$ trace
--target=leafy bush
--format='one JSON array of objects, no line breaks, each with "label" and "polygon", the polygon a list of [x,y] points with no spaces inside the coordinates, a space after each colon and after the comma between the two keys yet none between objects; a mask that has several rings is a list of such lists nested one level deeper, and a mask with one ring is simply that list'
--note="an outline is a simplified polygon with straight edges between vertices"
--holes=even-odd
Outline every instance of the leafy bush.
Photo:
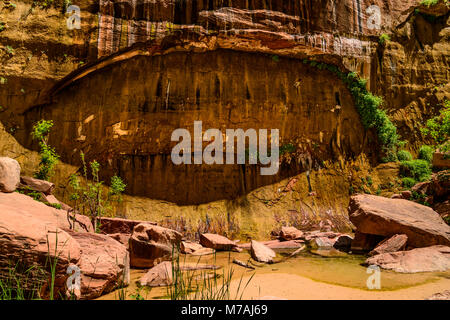
[{"label": "leafy bush", "polygon": [[[419,3],[422,5],[428,6],[428,7],[437,5],[438,4],[440,0],[423,0]],[[441,0],[447,4],[450,1],[446,0]]]},{"label": "leafy bush", "polygon": [[400,170],[403,177],[411,177],[420,182],[428,180],[431,176],[432,170],[431,172],[431,167],[430,163],[426,161],[421,159],[405,161],[401,162]]},{"label": "leafy bush", "polygon": [[417,183],[415,179],[408,177],[406,177],[402,179],[402,186],[409,189],[410,188],[411,188]]},{"label": "leafy bush", "polygon": [[445,152],[450,151],[450,100],[445,100],[444,106],[441,110],[439,115],[427,121],[426,127],[421,129],[422,133],[432,138],[435,142],[438,148],[441,152]]},{"label": "leafy bush", "polygon": [[392,150],[387,150],[386,152],[386,156],[381,159],[381,162],[386,163],[392,162],[396,162],[398,161],[397,154]]},{"label": "leafy bush", "polygon": [[71,175],[69,182],[73,192],[71,195],[71,200],[75,202],[74,209],[90,216],[93,225],[96,231],[98,231],[98,218],[110,212],[111,208],[112,202],[122,202],[122,194],[126,187],[121,178],[115,175],[111,178],[110,189],[106,195],[103,194],[103,181],[99,181],[100,164],[95,160],[89,163],[93,182],[89,182],[88,177],[88,172],[84,154],[80,154],[83,167],[83,175],[84,183],[77,174]]},{"label": "leafy bush", "polygon": [[388,34],[384,33],[380,36],[379,41],[379,43],[382,45],[384,45],[386,42],[391,40],[390,36]]},{"label": "leafy bush", "polygon": [[379,108],[383,102],[383,98],[374,95],[366,89],[367,80],[359,78],[355,72],[346,73],[339,70],[336,66],[318,62],[312,60],[304,59],[302,63],[321,69],[325,69],[335,74],[345,83],[352,95],[355,101],[355,104],[359,113],[363,124],[366,129],[375,128],[380,141],[387,151],[394,149],[399,144],[399,138],[396,127],[390,120],[385,112]]},{"label": "leafy bush", "polygon": [[401,150],[397,152],[397,157],[399,161],[409,161],[413,159],[411,153],[405,150]]},{"label": "leafy bush", "polygon": [[424,160],[425,160],[431,163],[433,158],[434,149],[430,146],[424,145],[420,148],[418,158]]},{"label": "leafy bush", "polygon": [[33,126],[32,135],[33,139],[39,141],[40,150],[39,154],[41,159],[39,166],[39,170],[34,174],[35,178],[44,180],[48,180],[54,173],[54,166],[59,162],[59,157],[53,148],[48,145],[48,141],[50,130],[53,125],[53,121],[41,120]]}]

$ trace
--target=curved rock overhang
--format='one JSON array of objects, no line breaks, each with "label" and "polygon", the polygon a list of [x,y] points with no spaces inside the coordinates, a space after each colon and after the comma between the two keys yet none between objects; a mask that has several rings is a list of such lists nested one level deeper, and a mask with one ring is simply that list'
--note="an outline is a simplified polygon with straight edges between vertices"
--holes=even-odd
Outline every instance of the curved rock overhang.
[{"label": "curved rock overhang", "polygon": [[[83,150],[88,160],[96,159],[103,165],[102,176],[105,180],[116,173],[124,178],[129,194],[164,200],[180,204],[197,204],[223,199],[233,199],[259,187],[274,183],[308,168],[299,159],[311,157],[313,167],[318,168],[325,161],[342,157],[355,157],[363,151],[366,135],[348,89],[333,73],[307,66],[298,58],[279,56],[262,52],[249,52],[219,48],[212,50],[183,50],[166,48],[163,54],[136,48],[113,56],[85,68],[64,79],[51,91],[50,100],[25,112],[26,127],[40,119],[52,119],[55,124],[50,141],[66,163],[79,164],[79,152]],[[178,128],[188,129],[193,137],[193,121],[203,121],[203,132],[216,127],[223,132],[227,129],[280,129],[280,144],[294,144],[296,149],[296,161],[281,166],[280,172],[273,176],[262,176],[257,165],[173,165],[170,155],[175,143],[171,141],[171,133]]]},{"label": "curved rock overhang", "polygon": [[[341,71],[356,70],[369,79],[379,36],[383,30],[391,30],[407,19],[418,5],[415,1],[376,1],[372,4],[357,0],[335,1],[235,1],[227,7],[226,1],[169,1],[100,1],[94,46],[99,59],[76,70],[39,95],[35,102],[24,109],[26,128],[40,118],[55,119],[56,132],[62,133],[51,140],[66,162],[77,163],[79,151],[84,150],[91,159],[99,159],[106,168],[103,172],[105,180],[115,172],[125,177],[129,193],[186,204],[195,204],[220,199],[230,199],[303,170],[298,162],[284,167],[276,177],[260,177],[257,168],[244,166],[226,167],[171,167],[168,133],[179,127],[191,128],[193,120],[204,120],[207,128],[254,128],[267,128],[271,125],[280,127],[282,143],[296,142],[300,153],[312,155],[317,167],[324,160],[355,156],[363,152],[367,138],[348,91],[338,78],[329,72],[305,66],[300,61],[305,58],[336,65]],[[379,6],[383,24],[377,28],[369,27],[370,5]],[[202,72],[203,64],[213,63],[206,72]],[[223,63],[227,56],[233,63]]]}]

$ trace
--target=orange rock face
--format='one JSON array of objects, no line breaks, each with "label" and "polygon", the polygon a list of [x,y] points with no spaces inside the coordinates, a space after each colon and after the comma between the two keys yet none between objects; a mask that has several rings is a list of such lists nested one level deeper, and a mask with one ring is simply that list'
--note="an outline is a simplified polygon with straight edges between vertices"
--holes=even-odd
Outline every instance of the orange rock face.
[{"label": "orange rock face", "polygon": [[[7,56],[3,76],[8,85],[0,85],[0,120],[23,146],[36,148],[29,135],[32,124],[41,118],[52,119],[59,134],[51,136],[50,143],[67,163],[79,165],[79,151],[84,150],[88,160],[98,159],[102,166],[102,179],[108,181],[111,175],[118,173],[125,178],[128,194],[182,204],[196,204],[225,199],[234,199],[260,187],[272,184],[307,169],[296,162],[281,167],[280,173],[272,177],[261,177],[255,166],[223,165],[174,166],[170,159],[170,133],[177,128],[191,129],[194,120],[203,120],[205,128],[280,129],[282,143],[295,143],[298,153],[311,155],[313,168],[319,168],[324,161],[350,160],[362,154],[375,161],[380,153],[373,132],[364,130],[350,93],[338,78],[328,71],[306,66],[300,62],[306,58],[333,65],[343,72],[352,71],[367,79],[369,90],[385,98],[384,108],[397,125],[404,138],[416,145],[424,141],[416,126],[437,112],[432,106],[448,97],[448,8],[443,4],[427,8],[412,0],[280,1],[200,1],[196,0],[176,1],[100,1],[98,5],[86,0],[79,3],[82,14],[81,30],[68,30],[58,10],[50,8],[53,15],[36,10],[21,26],[19,12],[0,13],[0,19],[9,25],[0,35],[0,42],[22,44],[12,57]],[[30,39],[26,31],[36,29],[37,19],[46,25],[46,37]],[[32,4],[17,1],[22,13]],[[379,37],[385,33],[392,39],[382,44]],[[428,94],[432,87],[436,92]]]}]

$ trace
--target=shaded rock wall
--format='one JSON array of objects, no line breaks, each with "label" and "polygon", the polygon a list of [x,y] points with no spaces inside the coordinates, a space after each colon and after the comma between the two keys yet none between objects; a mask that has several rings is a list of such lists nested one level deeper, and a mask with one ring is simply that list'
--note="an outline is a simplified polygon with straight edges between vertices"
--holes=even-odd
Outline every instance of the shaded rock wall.
[{"label": "shaded rock wall", "polygon": [[[78,151],[83,148],[90,157],[98,158],[107,169],[105,174],[133,172],[133,176],[126,176],[130,193],[174,200],[180,203],[197,202],[199,197],[187,186],[199,186],[202,177],[210,176],[213,183],[203,187],[206,194],[221,192],[228,199],[274,181],[263,180],[252,173],[253,168],[208,168],[200,167],[189,172],[187,168],[172,168],[167,158],[167,146],[162,142],[173,127],[192,123],[195,116],[200,115],[209,122],[233,127],[235,119],[246,128],[257,124],[256,128],[280,124],[285,140],[296,139],[311,153],[319,139],[315,160],[336,160],[343,169],[334,179],[344,179],[353,156],[378,153],[378,149],[369,150],[364,146],[375,146],[373,139],[361,129],[346,89],[331,76],[317,70],[309,70],[293,60],[307,57],[337,65],[342,70],[356,71],[369,80],[370,90],[385,97],[384,108],[399,127],[403,138],[409,140],[413,149],[425,141],[419,130],[427,118],[436,114],[442,101],[449,96],[448,9],[443,4],[428,8],[419,5],[420,1],[387,0],[383,1],[348,0],[342,1],[101,1],[82,0],[72,3],[81,7],[81,30],[67,30],[62,6],[33,10],[31,1],[17,1],[17,9],[0,11],[0,20],[8,25],[0,34],[1,52],[0,76],[8,81],[0,85],[0,119],[6,130],[27,148],[36,150],[29,137],[32,121],[44,115],[59,121],[52,142],[68,163],[78,164]],[[324,192],[332,190],[339,201],[348,197],[346,185],[332,187],[321,180],[316,189]],[[284,168],[275,181],[298,173],[303,169],[295,163]],[[167,188],[148,181],[169,181],[166,185],[185,185],[177,196]],[[137,207],[127,202],[128,213],[142,217],[149,209]],[[231,61],[234,72],[245,77],[236,83],[223,66]],[[20,160],[30,169],[31,161],[22,149],[14,147]],[[209,72],[202,72],[203,65],[192,60],[195,54],[203,54]],[[329,111],[336,105],[336,91],[343,107],[340,117]],[[60,187],[67,185],[67,176],[59,171],[56,178]],[[382,33],[389,33],[392,39],[382,47],[378,41]],[[380,7],[380,28],[373,26],[377,18],[371,5]],[[290,83],[302,77],[306,78],[299,92]],[[169,79],[171,84],[168,107],[163,98]],[[266,72],[278,75],[264,84],[259,79],[267,79]],[[13,54],[7,52],[5,45],[13,47]],[[183,74],[191,82],[183,84]],[[245,55],[241,69],[240,55]],[[281,61],[275,64],[274,56]]]},{"label": "shaded rock wall", "polygon": [[[52,104],[31,109],[25,114],[28,126],[40,119],[54,119],[55,125],[50,141],[66,162],[79,164],[79,151],[83,150],[89,159],[96,159],[106,166],[103,179],[116,173],[125,178],[127,193],[184,204],[202,203],[222,199],[233,199],[254,189],[298,173],[302,168],[296,163],[283,167],[278,176],[260,176],[258,166],[232,165],[174,165],[169,157],[175,143],[171,142],[172,132],[178,128],[187,128],[194,137],[193,129],[194,121],[203,120],[203,132],[215,127],[224,133],[226,129],[280,129],[281,144],[292,142],[313,154],[317,166],[323,161],[337,158],[341,155],[355,157],[361,153],[365,135],[350,94],[342,82],[329,71],[319,71],[295,59],[272,60],[272,56],[224,50],[202,53],[172,53],[162,56],[134,58],[86,77],[83,81],[76,82],[57,94]],[[334,109],[339,104],[341,109]]]}]

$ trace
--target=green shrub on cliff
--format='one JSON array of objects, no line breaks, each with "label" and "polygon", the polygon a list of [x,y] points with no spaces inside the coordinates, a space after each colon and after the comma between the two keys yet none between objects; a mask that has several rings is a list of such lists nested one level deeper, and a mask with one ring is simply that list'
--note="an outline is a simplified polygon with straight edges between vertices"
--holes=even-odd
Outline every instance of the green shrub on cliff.
[{"label": "green shrub on cliff", "polygon": [[409,177],[406,177],[402,179],[402,186],[409,189],[410,188],[411,188],[418,182],[414,179]]},{"label": "green shrub on cliff", "polygon": [[39,170],[34,174],[35,178],[44,180],[48,180],[54,173],[54,166],[59,162],[59,157],[54,149],[48,145],[48,141],[50,130],[54,123],[50,120],[41,120],[33,126],[32,135],[33,139],[39,141],[40,150],[39,154],[40,158]]},{"label": "green shrub on cliff", "polygon": [[431,166],[429,162],[421,159],[415,159],[417,160],[402,161],[400,167],[400,172],[403,177],[409,177],[421,182],[428,180],[431,176],[432,171]]},{"label": "green shrub on cliff", "polygon": [[[121,178],[116,175],[112,177],[109,190],[105,195],[103,191],[103,181],[100,181],[99,177],[100,165],[95,159],[89,163],[90,173],[89,173],[85,159],[84,153],[80,153],[81,158],[83,174],[82,173],[83,180],[79,175],[75,174],[71,175],[69,183],[73,191],[70,198],[74,203],[74,209],[86,215],[90,215],[93,226],[97,232],[98,230],[98,218],[112,211],[112,202],[118,202],[122,201],[122,194],[126,187]],[[89,174],[92,177],[91,183],[89,180]]]},{"label": "green shrub on cliff", "polygon": [[448,6],[450,6],[450,1],[448,0],[422,0],[420,4],[423,5],[428,6],[428,7],[437,5],[440,1]]},{"label": "green shrub on cliff", "polygon": [[435,142],[437,147],[441,152],[445,152],[450,151],[450,100],[446,100],[442,109],[441,110],[439,115],[427,121],[426,127],[421,129],[422,133],[426,136],[431,137]]},{"label": "green shrub on cliff", "polygon": [[384,110],[379,109],[383,102],[383,98],[374,95],[368,91],[366,87],[367,83],[366,79],[360,79],[356,73],[354,72],[347,73],[340,71],[338,67],[324,63],[320,63],[312,60],[304,59],[302,63],[321,69],[325,69],[337,75],[346,85],[354,98],[355,104],[359,113],[363,124],[366,129],[374,128],[376,131],[379,139],[386,153],[392,152],[399,144],[399,138],[396,127],[390,120]]},{"label": "green shrub on cliff", "polygon": [[431,163],[432,161],[434,150],[431,146],[424,145],[420,148],[418,158],[424,160],[425,160]]},{"label": "green shrub on cliff", "polygon": [[399,161],[409,161],[413,159],[411,153],[405,150],[401,150],[397,152],[397,157]]}]

